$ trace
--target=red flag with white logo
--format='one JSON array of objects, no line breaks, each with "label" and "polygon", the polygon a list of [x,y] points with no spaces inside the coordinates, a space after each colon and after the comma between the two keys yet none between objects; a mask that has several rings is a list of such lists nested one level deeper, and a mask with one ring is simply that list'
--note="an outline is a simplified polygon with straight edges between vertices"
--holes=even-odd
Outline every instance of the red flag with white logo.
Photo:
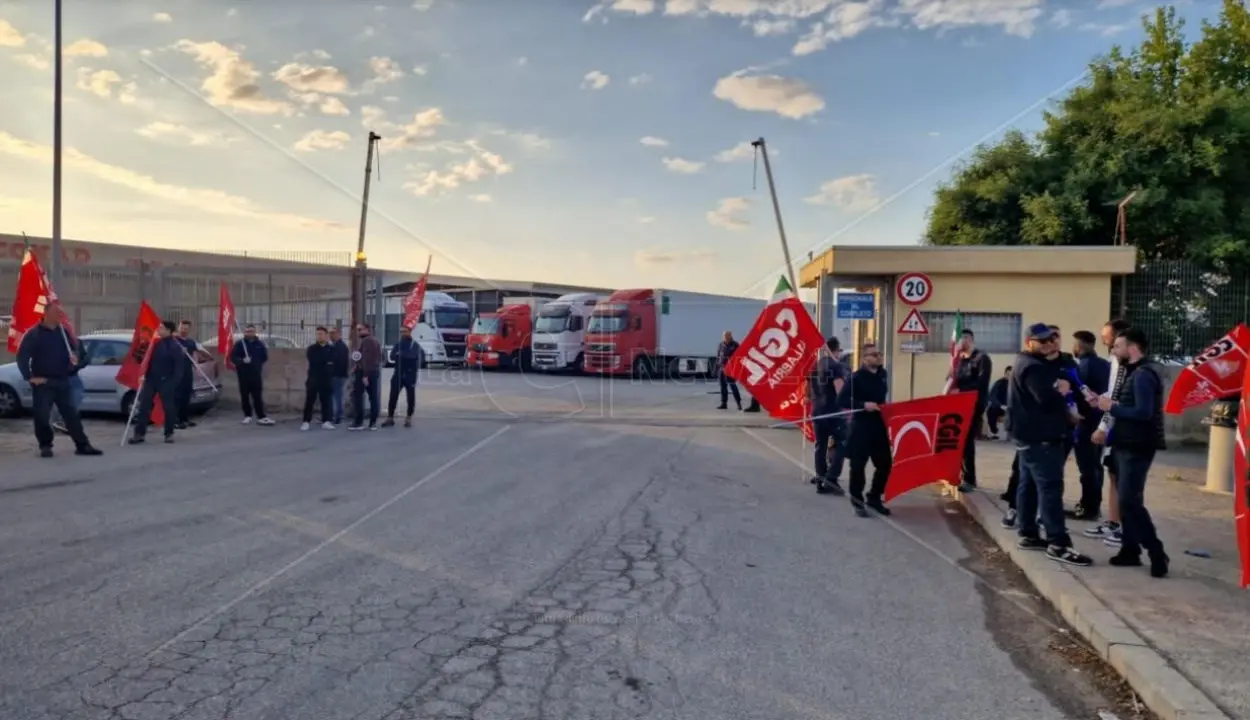
[{"label": "red flag with white logo", "polygon": [[418,324],[428,283],[430,269],[432,262],[432,255],[427,259],[427,267],[424,273],[405,299],[404,306],[405,315],[403,321],[403,326],[412,329]]},{"label": "red flag with white logo", "polygon": [[231,357],[236,338],[235,333],[236,321],[235,308],[229,293],[226,283],[220,283],[219,298],[218,332],[217,351],[218,355],[224,359],[225,364],[228,369],[235,369]]},{"label": "red flag with white logo", "polygon": [[1235,397],[1241,393],[1245,374],[1247,356],[1250,356],[1250,329],[1244,324],[1240,324],[1226,335],[1195,358],[1181,371],[1171,389],[1164,411],[1169,414],[1180,414],[1191,408],[1198,407],[1219,399]]},{"label": "red flag with white logo", "polygon": [[971,391],[882,405],[881,411],[888,433],[893,462],[883,499],[888,501],[922,486],[942,481],[957,484],[960,478],[964,448],[971,429],[977,394]]},{"label": "red flag with white logo", "polygon": [[68,316],[64,311],[51,284],[33,252],[29,248],[24,252],[18,276],[17,287],[8,330],[8,352],[13,353],[18,352],[21,340],[25,333],[43,321],[46,308],[49,304],[61,310],[61,325],[68,333],[67,340],[74,337],[74,330]]},{"label": "red flag with white logo", "polygon": [[1237,448],[1235,458],[1234,501],[1234,512],[1236,533],[1242,569],[1241,584],[1242,589],[1250,587],[1250,453],[1250,444],[1246,435],[1250,432],[1250,365],[1248,365],[1244,377],[1237,426]]},{"label": "red flag with white logo", "polygon": [[[129,349],[115,378],[118,383],[132,390],[139,390],[150,365],[152,343],[158,340],[156,331],[161,322],[159,317],[145,300],[141,305]],[[159,425],[164,422],[163,407],[158,397],[154,399],[151,421]]]},{"label": "red flag with white logo", "polygon": [[753,327],[727,362],[723,370],[726,375],[744,385],[746,389],[772,417],[786,422],[800,422],[804,434],[809,441],[814,441],[815,435],[810,422],[801,422],[805,418],[809,417],[806,387],[806,378],[825,340],[802,302],[796,297],[783,276],[771,303],[767,304]]}]

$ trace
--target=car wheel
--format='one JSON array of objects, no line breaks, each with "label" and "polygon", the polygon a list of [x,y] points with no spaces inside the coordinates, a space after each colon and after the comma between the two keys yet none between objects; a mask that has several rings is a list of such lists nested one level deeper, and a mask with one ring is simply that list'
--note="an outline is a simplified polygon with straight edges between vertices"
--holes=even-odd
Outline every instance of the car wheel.
[{"label": "car wheel", "polygon": [[0,417],[7,418],[13,418],[19,416],[22,410],[20,399],[16,391],[8,385],[0,385]]}]

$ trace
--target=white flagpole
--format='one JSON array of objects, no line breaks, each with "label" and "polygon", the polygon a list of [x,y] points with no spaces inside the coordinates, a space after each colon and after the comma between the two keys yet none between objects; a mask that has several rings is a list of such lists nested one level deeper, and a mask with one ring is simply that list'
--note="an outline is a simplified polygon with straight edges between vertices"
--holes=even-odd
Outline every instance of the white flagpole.
[{"label": "white flagpole", "polygon": [[128,418],[119,446],[124,447],[131,432],[133,423],[144,387],[146,380],[146,376],[142,376],[141,380],[135,396],[131,404],[130,412]]},{"label": "white flagpole", "polygon": [[186,348],[180,342],[179,345],[183,352],[185,357],[192,363],[193,367],[200,375],[215,390],[220,390],[216,384],[205,372],[194,359]]},{"label": "white flagpole", "polygon": [[838,417],[847,416],[867,411],[862,409],[857,409],[847,410],[815,416],[803,418],[797,420],[787,421],[768,426],[771,428],[781,428],[813,421]]}]

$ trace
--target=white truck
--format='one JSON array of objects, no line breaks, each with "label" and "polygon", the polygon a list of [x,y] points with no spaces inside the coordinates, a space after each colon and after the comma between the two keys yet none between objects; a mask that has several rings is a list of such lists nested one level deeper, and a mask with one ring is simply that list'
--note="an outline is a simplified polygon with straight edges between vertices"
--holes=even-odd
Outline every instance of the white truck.
[{"label": "white truck", "polygon": [[[413,330],[413,336],[421,346],[425,354],[425,361],[430,364],[460,365],[465,363],[466,351],[466,339],[472,324],[472,314],[468,304],[458,301],[446,293],[426,291],[418,324]],[[404,297],[387,297],[387,314],[394,312],[402,315]],[[392,343],[399,339],[386,338]]]},{"label": "white truck", "polygon": [[586,323],[595,305],[607,297],[589,293],[574,293],[564,295],[542,306],[534,326],[532,353],[532,365],[536,370],[549,371],[571,370],[579,373],[583,367]]}]

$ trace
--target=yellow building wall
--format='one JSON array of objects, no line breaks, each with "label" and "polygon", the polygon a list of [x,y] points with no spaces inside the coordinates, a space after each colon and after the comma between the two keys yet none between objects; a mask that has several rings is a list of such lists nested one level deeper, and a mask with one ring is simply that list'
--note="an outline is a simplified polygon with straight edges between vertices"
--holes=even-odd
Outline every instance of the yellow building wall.
[{"label": "yellow building wall", "polygon": [[[951,275],[929,274],[934,288],[932,298],[920,308],[920,312],[1015,313],[1022,314],[1022,329],[1039,322],[1060,326],[1064,336],[1063,349],[1070,350],[1072,333],[1084,329],[1096,333],[1111,317],[1111,277],[1107,275]],[[898,401],[941,394],[950,365],[949,353],[915,354],[914,397],[911,392],[911,356],[902,351],[901,344],[912,336],[894,334],[890,354],[892,399]],[[1006,367],[1014,363],[1014,354],[991,354],[995,377],[1001,376]],[[911,310],[892,294],[894,330]],[[949,347],[949,338],[941,338],[944,347]],[[975,322],[968,325],[976,333]]]}]

